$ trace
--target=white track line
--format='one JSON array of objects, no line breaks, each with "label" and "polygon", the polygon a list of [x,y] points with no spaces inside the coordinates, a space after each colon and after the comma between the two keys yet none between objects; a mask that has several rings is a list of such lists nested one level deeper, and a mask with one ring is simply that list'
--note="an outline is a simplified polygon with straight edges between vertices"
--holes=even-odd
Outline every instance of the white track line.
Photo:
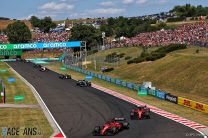
[{"label": "white track line", "polygon": [[[206,127],[202,125],[192,121],[186,119],[173,114],[167,112],[160,109],[153,106],[149,106],[149,107],[154,110],[150,110],[155,113],[171,120],[186,126],[193,129],[198,132],[204,136],[204,138],[207,138],[207,136],[202,132],[195,128],[202,128]],[[92,87],[102,91],[116,97],[133,104],[138,105],[145,105],[143,104],[147,105],[145,103],[138,101],[132,98],[119,93],[103,87],[99,86],[95,84],[92,84]],[[184,120],[186,120],[186,122],[190,122],[189,125],[187,125],[184,123],[181,122],[183,121],[178,121],[179,117],[180,118]],[[172,117],[174,116],[178,118],[177,119],[173,119]],[[190,123],[195,123],[195,125],[190,125]],[[200,126],[198,127],[193,127],[195,126]],[[168,117],[166,116],[169,115]],[[165,114],[167,115],[164,115]]]},{"label": "white track line", "polygon": [[47,110],[52,119],[58,128],[61,132],[63,134],[64,138],[67,138],[63,131],[57,122],[48,108],[43,100],[39,94],[33,86],[34,85],[32,85],[17,72],[8,64],[5,62],[13,71],[14,72],[21,78],[19,79],[21,79],[28,84],[29,84],[30,87],[34,90],[41,101]]}]

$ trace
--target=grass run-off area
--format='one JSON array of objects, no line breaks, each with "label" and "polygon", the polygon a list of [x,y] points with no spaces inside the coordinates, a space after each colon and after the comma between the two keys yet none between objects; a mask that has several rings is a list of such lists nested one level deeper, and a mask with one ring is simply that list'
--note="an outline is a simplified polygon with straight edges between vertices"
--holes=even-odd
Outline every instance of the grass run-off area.
[{"label": "grass run-off area", "polygon": [[[208,63],[207,65],[208,57],[208,49],[206,48],[189,47],[189,48],[182,50],[175,51],[169,54],[165,57],[156,61],[145,62],[137,64],[131,64],[127,65],[127,61],[123,59],[125,58],[120,59],[119,63],[108,63],[104,62],[104,57],[108,54],[117,51],[121,53],[125,53],[124,57],[129,56],[135,57],[141,54],[142,48],[130,47],[131,48],[126,48],[112,49],[104,51],[99,52],[94,55],[90,55],[90,57],[95,57],[99,60],[96,64],[96,71],[94,65],[93,58],[87,58],[92,61],[87,67],[87,69],[102,74],[100,70],[102,66],[114,67],[115,70],[108,73],[104,73],[104,74],[130,82],[140,84],[143,82],[151,82],[156,88],[169,93],[186,98],[207,104],[208,104],[208,84],[207,86],[208,78]],[[199,53],[195,53],[197,49],[199,49]],[[149,49],[150,52],[153,49]]]},{"label": "grass run-off area", "polygon": [[[51,136],[53,132],[53,130],[50,125],[45,116],[41,108],[34,109],[24,108],[0,108],[0,128],[4,127],[8,127],[11,128],[16,127],[20,128],[20,136],[11,136],[13,138],[18,137],[34,137],[47,138]],[[20,79],[16,76],[6,64],[2,62],[0,62],[0,70],[8,70],[5,72],[0,72],[0,77],[3,81],[5,86],[6,92],[6,104],[38,104],[38,103],[29,87]],[[22,129],[27,128],[32,128],[36,127],[38,131],[39,131],[43,134],[40,136],[22,136],[21,133],[23,133]],[[14,96],[23,96],[26,98],[22,101],[14,101]],[[10,83],[6,80],[9,78],[15,78],[15,82],[14,83]],[[10,136],[6,136],[9,138]]]},{"label": "grass run-off area", "polygon": [[[138,100],[149,104],[157,107],[164,110],[180,116],[188,119],[202,124],[208,126],[208,117],[207,119],[208,114],[197,111],[178,105],[161,100],[151,96],[141,97],[137,96],[137,94],[136,92],[123,87],[120,87],[115,85],[93,77],[92,82],[99,85],[116,91],[120,93],[128,96]],[[62,63],[58,62],[51,62],[50,64],[46,65],[50,69],[62,74],[67,73],[73,76],[72,77],[72,78],[77,80],[80,79],[84,79],[85,75],[68,69],[66,70],[60,70],[60,68],[62,65]]]}]

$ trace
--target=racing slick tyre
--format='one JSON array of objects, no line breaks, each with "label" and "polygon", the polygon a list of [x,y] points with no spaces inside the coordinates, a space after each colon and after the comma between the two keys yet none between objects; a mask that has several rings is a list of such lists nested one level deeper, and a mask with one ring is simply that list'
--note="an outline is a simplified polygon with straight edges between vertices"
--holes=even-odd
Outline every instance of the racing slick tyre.
[{"label": "racing slick tyre", "polygon": [[106,130],[104,134],[106,136],[114,136],[115,135],[117,130],[116,129],[114,126],[113,128]]},{"label": "racing slick tyre", "polygon": [[137,117],[133,114],[131,114],[130,117],[131,120],[135,120],[136,118]]},{"label": "racing slick tyre", "polygon": [[98,126],[96,126],[93,131],[92,134],[93,136],[97,136],[100,135],[100,127]]},{"label": "racing slick tyre", "polygon": [[124,130],[125,129],[129,129],[129,123],[128,122],[124,122],[123,125]]},{"label": "racing slick tyre", "polygon": [[146,119],[150,119],[150,115],[148,115],[147,114]]}]

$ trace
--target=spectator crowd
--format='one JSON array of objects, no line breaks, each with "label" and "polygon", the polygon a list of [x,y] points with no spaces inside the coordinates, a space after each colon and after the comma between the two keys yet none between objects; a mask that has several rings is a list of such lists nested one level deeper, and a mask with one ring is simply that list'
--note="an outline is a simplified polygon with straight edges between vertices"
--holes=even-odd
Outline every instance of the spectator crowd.
[{"label": "spectator crowd", "polygon": [[34,33],[33,35],[32,42],[64,42],[68,41],[69,37],[69,32],[63,31],[64,32],[59,32],[43,33],[44,32]]},{"label": "spectator crowd", "polygon": [[2,34],[0,34],[0,44],[3,43],[1,44],[5,44],[9,43],[6,35]]},{"label": "spectator crowd", "polygon": [[[163,29],[159,31],[153,32],[149,32],[141,33],[136,36],[131,38],[127,38],[120,43],[116,43],[108,44],[107,43],[106,48],[110,48],[128,46],[136,46],[140,45],[145,46],[158,46],[163,45],[161,46],[166,46],[170,44],[181,44],[196,45],[201,46],[208,47],[208,22],[199,22],[197,23],[189,24],[185,24],[177,27],[176,29],[172,30],[165,30]],[[68,41],[70,34],[69,32],[63,31],[61,32],[53,32],[49,33],[37,32],[33,32],[33,35],[32,42],[59,42]],[[0,43],[4,44],[9,43],[7,39],[7,36],[3,34],[0,34]]]},{"label": "spectator crowd", "polygon": [[134,45],[153,46],[158,46],[163,45],[161,46],[166,46],[170,44],[181,44],[196,45],[201,46],[208,47],[208,22],[198,22],[200,23],[189,24],[185,24],[180,26],[173,30],[165,30],[163,29],[159,31],[153,32],[151,32],[141,33],[136,36],[131,38],[127,38],[123,43],[125,45],[130,46]]}]

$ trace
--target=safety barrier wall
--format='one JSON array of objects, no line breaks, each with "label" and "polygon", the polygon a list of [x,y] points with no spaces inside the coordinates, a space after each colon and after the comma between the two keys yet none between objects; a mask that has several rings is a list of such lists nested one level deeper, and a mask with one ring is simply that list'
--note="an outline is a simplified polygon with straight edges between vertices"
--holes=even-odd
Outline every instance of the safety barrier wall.
[{"label": "safety barrier wall", "polygon": [[[176,104],[177,104],[194,109],[198,111],[199,111],[203,112],[208,113],[208,105],[204,104],[194,101],[180,97],[173,95],[169,93],[167,93],[157,89],[145,88],[144,87],[141,89],[146,89],[148,95],[150,95],[160,99],[163,100]],[[95,77],[96,78],[109,82],[114,84],[120,86],[133,90],[138,91],[141,86],[136,84],[127,82],[116,78],[114,78],[107,76],[99,74],[85,70],[78,68],[79,67],[69,66],[65,65],[65,67],[75,71],[78,72]]]},{"label": "safety barrier wall", "polygon": [[200,103],[195,101],[180,97],[178,97],[178,104],[181,105],[194,109],[202,112],[208,113],[208,105]]}]

